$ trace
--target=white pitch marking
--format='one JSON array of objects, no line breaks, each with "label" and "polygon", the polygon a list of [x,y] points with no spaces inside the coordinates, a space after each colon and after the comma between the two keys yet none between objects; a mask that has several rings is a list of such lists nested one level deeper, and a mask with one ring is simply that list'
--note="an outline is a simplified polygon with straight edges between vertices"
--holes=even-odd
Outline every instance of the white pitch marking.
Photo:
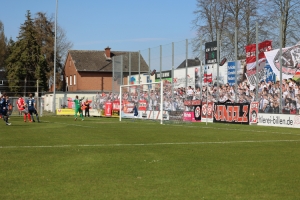
[{"label": "white pitch marking", "polygon": [[76,147],[102,147],[121,146],[150,146],[169,145],[191,145],[210,144],[225,144],[244,143],[267,143],[286,142],[300,142],[300,140],[265,140],[257,141],[252,140],[248,141],[234,141],[214,142],[191,142],[171,143],[148,143],[142,144],[144,143],[138,144],[91,144],[71,145],[56,145],[50,146],[52,145],[40,146],[0,146],[0,149],[19,148],[57,148]]},{"label": "white pitch marking", "polygon": [[[165,125],[174,126],[179,126],[189,128],[196,128],[211,129],[224,130],[228,130],[244,132],[264,133],[280,134],[285,135],[300,135],[300,134],[295,134],[287,132],[272,132],[264,131],[254,130],[244,129],[226,128],[208,127],[191,126],[177,125],[167,124]],[[77,126],[82,127],[92,128],[96,128],[97,127],[87,126],[72,124],[63,123],[57,122],[53,122],[55,123],[67,125]],[[152,123],[147,123],[147,122],[143,124],[152,125],[154,124]],[[43,121],[45,122],[52,123],[49,121]],[[115,123],[119,123],[121,122],[117,122]]]}]

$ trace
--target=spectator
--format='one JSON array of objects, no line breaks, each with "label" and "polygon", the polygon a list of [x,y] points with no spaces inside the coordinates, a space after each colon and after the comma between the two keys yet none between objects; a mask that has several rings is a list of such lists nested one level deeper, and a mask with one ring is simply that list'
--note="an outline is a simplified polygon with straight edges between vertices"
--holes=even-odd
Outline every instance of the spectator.
[{"label": "spectator", "polygon": [[84,101],[85,113],[85,118],[86,116],[90,117],[89,108],[90,110],[90,103],[87,98],[85,102]]}]

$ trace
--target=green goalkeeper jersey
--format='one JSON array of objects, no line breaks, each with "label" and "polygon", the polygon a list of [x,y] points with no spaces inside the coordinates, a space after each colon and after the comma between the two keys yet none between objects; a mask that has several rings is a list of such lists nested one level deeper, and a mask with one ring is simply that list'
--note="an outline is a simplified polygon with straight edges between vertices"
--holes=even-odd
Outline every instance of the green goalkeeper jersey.
[{"label": "green goalkeeper jersey", "polygon": [[74,104],[75,109],[80,109],[81,107],[81,102],[83,99],[84,98],[80,99],[74,99],[73,101],[75,105]]}]

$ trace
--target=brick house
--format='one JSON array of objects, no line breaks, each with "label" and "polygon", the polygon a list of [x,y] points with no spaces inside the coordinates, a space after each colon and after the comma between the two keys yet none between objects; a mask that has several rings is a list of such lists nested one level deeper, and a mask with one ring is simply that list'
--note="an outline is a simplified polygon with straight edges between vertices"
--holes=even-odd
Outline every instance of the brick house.
[{"label": "brick house", "polygon": [[[113,57],[116,56],[123,55],[123,83],[127,85],[127,77],[129,74],[129,70],[131,67],[131,75],[142,73],[149,73],[149,68],[147,64],[141,55],[139,60],[139,52],[111,51],[108,46],[104,51],[90,50],[69,50],[66,60],[64,64],[64,80],[66,84],[66,91],[74,92],[77,91],[100,91],[107,92],[112,91],[113,87],[112,88],[113,76],[112,78],[113,70],[113,63],[112,65]],[[131,56],[131,62],[128,61]],[[140,65],[138,64],[140,59]]]}]

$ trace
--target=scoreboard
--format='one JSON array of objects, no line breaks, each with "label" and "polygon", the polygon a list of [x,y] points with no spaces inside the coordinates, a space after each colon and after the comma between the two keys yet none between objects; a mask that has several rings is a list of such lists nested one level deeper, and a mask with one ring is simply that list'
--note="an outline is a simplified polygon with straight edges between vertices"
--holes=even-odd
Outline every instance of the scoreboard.
[{"label": "scoreboard", "polygon": [[215,41],[211,42],[205,43],[205,64],[213,64],[217,63],[217,41]]}]

